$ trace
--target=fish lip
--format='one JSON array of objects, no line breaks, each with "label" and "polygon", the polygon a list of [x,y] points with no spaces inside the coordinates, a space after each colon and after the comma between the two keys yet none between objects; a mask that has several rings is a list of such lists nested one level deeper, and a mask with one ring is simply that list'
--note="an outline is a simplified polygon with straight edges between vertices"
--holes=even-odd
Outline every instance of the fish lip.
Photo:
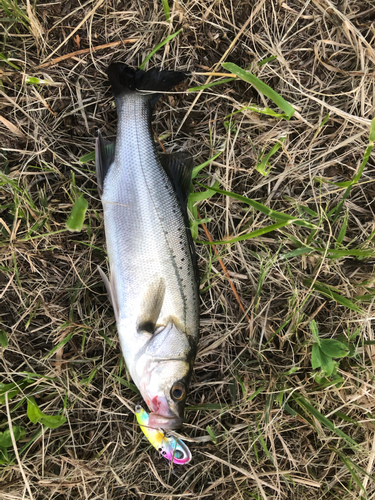
[{"label": "fish lip", "polygon": [[160,428],[167,430],[176,430],[182,427],[183,421],[183,417],[168,417],[161,415],[157,413],[152,412],[149,414],[148,427],[159,429]]}]

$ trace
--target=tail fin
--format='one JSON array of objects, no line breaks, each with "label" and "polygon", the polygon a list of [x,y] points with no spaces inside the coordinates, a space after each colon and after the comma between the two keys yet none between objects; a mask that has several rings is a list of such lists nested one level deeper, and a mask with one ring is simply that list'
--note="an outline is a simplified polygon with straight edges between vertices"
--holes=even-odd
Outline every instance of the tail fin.
[{"label": "tail fin", "polygon": [[186,78],[185,74],[181,72],[164,70],[152,69],[146,72],[139,69],[136,70],[123,63],[112,63],[107,70],[108,77],[111,85],[112,91],[115,97],[120,97],[132,91],[154,91],[159,93],[150,94],[151,102],[154,105],[163,91],[168,91]]}]

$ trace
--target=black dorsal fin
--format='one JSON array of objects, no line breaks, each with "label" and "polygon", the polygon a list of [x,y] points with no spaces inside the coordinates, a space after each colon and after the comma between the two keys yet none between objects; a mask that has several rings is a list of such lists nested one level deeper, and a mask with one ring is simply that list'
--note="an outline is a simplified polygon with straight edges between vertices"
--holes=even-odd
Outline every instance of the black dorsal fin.
[{"label": "black dorsal fin", "polygon": [[189,194],[193,167],[193,159],[187,152],[178,152],[171,154],[160,154],[160,160],[162,165],[174,187],[177,195],[184,210],[186,210],[187,202]]},{"label": "black dorsal fin", "polygon": [[105,140],[102,136],[101,132],[98,129],[98,137],[96,140],[95,154],[96,170],[97,177],[98,189],[100,196],[102,196],[105,177],[110,167],[114,160],[115,152],[115,143],[110,142]]}]

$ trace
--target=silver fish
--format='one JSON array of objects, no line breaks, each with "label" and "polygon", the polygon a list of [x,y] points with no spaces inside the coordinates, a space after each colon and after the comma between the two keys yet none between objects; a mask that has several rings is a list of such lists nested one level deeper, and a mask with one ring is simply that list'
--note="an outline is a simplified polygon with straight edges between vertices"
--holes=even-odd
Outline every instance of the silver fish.
[{"label": "silver fish", "polygon": [[186,398],[198,341],[199,319],[199,284],[194,247],[189,227],[186,205],[191,181],[192,159],[185,153],[161,155],[156,150],[151,125],[151,118],[153,107],[163,91],[168,90],[184,79],[185,75],[179,72],[151,70],[147,72],[132,69],[123,63],[113,63],[107,71],[116,103],[118,118],[116,145],[107,142],[99,135],[96,145],[96,165],[98,185],[103,207],[107,250],[109,258],[110,281],[100,269],[116,317],[117,327],[124,357],[131,376],[151,411],[147,425],[154,428],[175,429],[182,425]]}]

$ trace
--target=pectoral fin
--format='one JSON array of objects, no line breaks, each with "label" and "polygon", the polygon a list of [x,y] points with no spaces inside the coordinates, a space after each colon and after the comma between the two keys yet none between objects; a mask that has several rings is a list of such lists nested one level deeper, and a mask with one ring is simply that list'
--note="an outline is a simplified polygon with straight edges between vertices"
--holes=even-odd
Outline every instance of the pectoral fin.
[{"label": "pectoral fin", "polygon": [[106,275],[100,267],[101,266],[97,266],[100,275],[105,285],[110,302],[114,310],[116,319],[117,320],[119,315],[119,311],[117,298],[116,291],[113,286],[112,290],[111,284]]},{"label": "pectoral fin", "polygon": [[162,307],[164,300],[166,287],[164,278],[158,278],[148,286],[143,298],[142,303],[137,321],[137,330],[140,332],[146,332],[153,333],[155,329]]}]

